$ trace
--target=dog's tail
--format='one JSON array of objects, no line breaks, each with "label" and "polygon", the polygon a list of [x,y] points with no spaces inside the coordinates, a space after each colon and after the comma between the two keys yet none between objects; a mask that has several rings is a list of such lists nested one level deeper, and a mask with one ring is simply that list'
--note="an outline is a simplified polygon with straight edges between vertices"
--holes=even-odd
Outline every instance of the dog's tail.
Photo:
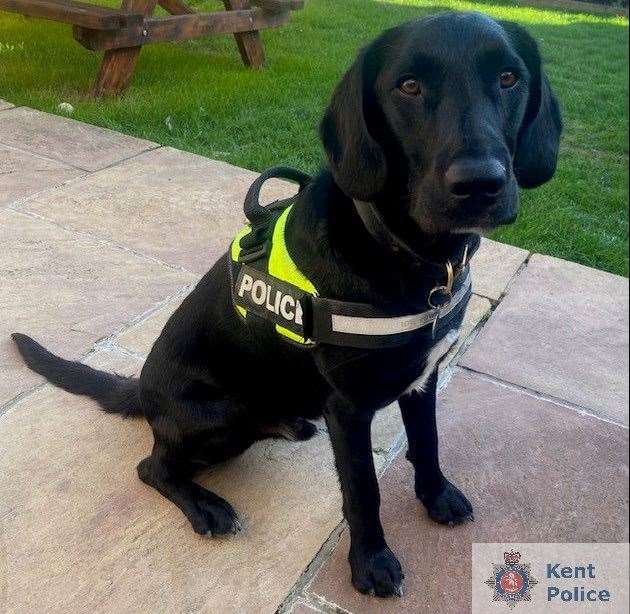
[{"label": "dog's tail", "polygon": [[13,333],[11,336],[25,362],[30,369],[43,376],[54,385],[72,394],[88,396],[96,401],[106,412],[120,414],[125,417],[139,416],[143,414],[138,391],[138,380],[96,370],[84,364],[66,360],[53,354],[31,338],[21,333]]}]

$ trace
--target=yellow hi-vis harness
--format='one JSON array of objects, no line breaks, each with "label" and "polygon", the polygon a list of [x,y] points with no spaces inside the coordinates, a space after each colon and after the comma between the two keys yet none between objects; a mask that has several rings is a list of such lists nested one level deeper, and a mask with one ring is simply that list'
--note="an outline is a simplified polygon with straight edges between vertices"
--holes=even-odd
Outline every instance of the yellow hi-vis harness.
[{"label": "yellow hi-vis harness", "polygon": [[[234,303],[239,314],[246,319],[249,310],[259,313],[259,308],[264,308],[263,315],[272,314],[283,319],[274,325],[277,333],[299,344],[308,344],[313,343],[304,337],[303,332],[304,311],[302,294],[316,296],[317,292],[314,286],[299,270],[293,261],[287,249],[285,238],[286,223],[293,205],[289,205],[278,218],[273,229],[267,264],[267,275],[274,279],[270,284],[267,276],[261,278],[260,271],[252,270],[246,265],[242,266],[236,285],[232,286],[235,291]],[[252,232],[252,228],[249,224],[234,239],[231,246],[231,258],[233,263],[238,263],[242,251],[240,240]],[[276,280],[294,287],[281,289]],[[246,295],[256,307],[249,306]],[[294,288],[302,292],[295,293]]]},{"label": "yellow hi-vis harness", "polygon": [[461,317],[471,295],[471,282],[467,249],[457,270],[447,262],[445,268],[446,282],[430,291],[427,311],[409,314],[390,314],[368,304],[334,300],[320,296],[315,286],[299,269],[290,255],[286,241],[286,228],[296,197],[273,203],[265,208],[259,204],[260,191],[264,182],[273,177],[288,179],[298,182],[302,191],[309,182],[311,177],[293,169],[273,168],[262,174],[251,187],[246,197],[244,211],[250,223],[238,233],[231,244],[229,263],[233,304],[236,310],[248,325],[274,327],[276,333],[286,340],[305,348],[321,343],[358,348],[379,348],[399,346],[408,343],[420,335],[435,334],[439,324],[439,331],[448,331],[450,321]]}]

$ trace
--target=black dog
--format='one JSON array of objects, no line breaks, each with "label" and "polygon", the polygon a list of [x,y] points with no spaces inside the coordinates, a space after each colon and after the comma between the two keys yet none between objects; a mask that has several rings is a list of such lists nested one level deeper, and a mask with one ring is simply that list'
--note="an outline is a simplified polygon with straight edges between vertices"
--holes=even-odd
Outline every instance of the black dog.
[{"label": "black dog", "polygon": [[[440,14],[389,30],[362,52],[338,87],[320,129],[330,164],[297,196],[288,221],[286,243],[294,262],[325,298],[365,303],[392,314],[413,314],[426,310],[430,292],[444,283],[448,261],[464,266],[466,244],[473,253],[481,230],[513,222],[518,212],[518,185],[531,189],[549,180],[554,174],[562,125],[558,106],[542,68],[536,43],[522,28],[510,23],[499,24],[481,14]],[[383,596],[400,594],[403,575],[399,562],[387,546],[379,518],[379,492],[371,455],[370,426],[375,412],[398,398],[409,442],[408,456],[415,469],[415,493],[435,521],[454,525],[472,517],[471,504],[440,470],[435,416],[437,364],[456,336],[462,313],[443,326],[416,331],[408,343],[376,350],[323,344],[308,348],[294,346],[272,330],[245,325],[233,308],[227,254],[215,264],[168,322],[149,355],[139,380],[122,378],[57,358],[25,335],[13,336],[27,364],[59,387],[95,398],[106,411],[147,418],[154,431],[154,451],[138,466],[139,477],[177,505],[200,534],[224,534],[239,530],[237,515],[229,503],[195,483],[192,478],[198,469],[241,453],[256,440],[274,435],[306,439],[316,431],[307,418],[325,414],[343,493],[343,510],[350,528],[352,581],[357,590]]]}]

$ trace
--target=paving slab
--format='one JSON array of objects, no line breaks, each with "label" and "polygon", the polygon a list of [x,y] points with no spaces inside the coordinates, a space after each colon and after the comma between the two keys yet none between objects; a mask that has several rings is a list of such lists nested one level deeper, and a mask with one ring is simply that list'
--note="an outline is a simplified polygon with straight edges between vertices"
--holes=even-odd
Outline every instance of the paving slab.
[{"label": "paving slab", "polygon": [[56,161],[12,148],[0,145],[0,207],[30,196],[43,189],[60,184],[70,179],[84,175],[83,171]]},{"label": "paving slab", "polygon": [[290,610],[290,614],[321,614],[321,610],[315,609],[309,605],[302,603],[298,603]]},{"label": "paving slab", "polygon": [[145,356],[148,355],[154,343],[159,336],[162,330],[171,316],[181,303],[184,297],[179,296],[174,299],[167,302],[149,316],[128,329],[123,334],[116,338],[116,344],[131,351]]},{"label": "paving slab", "polygon": [[397,402],[395,402],[377,412],[373,420],[371,430],[372,448],[377,455],[375,459],[377,469],[380,469],[383,464],[387,459],[388,454],[392,451],[393,446],[398,442],[404,431],[404,426],[399,406]]},{"label": "paving slab", "polygon": [[45,113],[24,107],[18,107],[4,113],[0,125],[0,143],[65,162],[78,168],[90,171],[98,170],[147,150],[159,146],[154,143],[67,118]]},{"label": "paving slab", "polygon": [[[71,612],[90,613],[220,612],[224,614],[273,614],[341,518],[339,489],[330,448],[323,433],[303,444],[269,440],[259,443],[237,459],[217,466],[200,479],[203,484],[234,503],[245,523],[245,530],[236,537],[213,539],[197,536],[176,507],[137,479],[135,467],[151,448],[152,437],[144,421],[126,420],[97,411],[91,401],[45,386],[0,417],[0,528],[4,549],[0,549],[0,566],[7,574],[3,613],[16,614]],[[90,362],[95,366],[123,373],[137,372],[140,364],[115,352],[99,352]]]},{"label": "paving slab", "polygon": [[480,247],[471,262],[471,266],[473,282],[473,291],[477,294],[497,302],[505,292],[512,280],[524,263],[529,255],[528,251],[520,248],[483,238]]},{"label": "paving slab", "polygon": [[460,371],[441,397],[439,415],[444,471],[466,493],[475,507],[475,522],[453,529],[432,523],[413,494],[412,468],[402,454],[387,471],[381,483],[382,499],[381,515],[390,546],[398,554],[406,574],[404,599],[381,600],[360,595],[351,586],[347,561],[348,543],[347,532],[310,587],[309,591],[355,614],[398,614],[424,612],[461,614],[470,610],[471,544],[475,542],[620,542],[628,540],[628,432],[625,428],[596,419],[473,374]]},{"label": "paving slab", "polygon": [[8,334],[15,331],[29,333],[54,351],[70,358],[76,358],[87,352],[97,340],[108,336],[120,327],[131,323],[145,312],[194,281],[194,275],[173,269],[137,255],[70,232],[45,222],[11,210],[2,210],[0,214],[0,276],[0,374],[0,406],[42,380],[24,366]]},{"label": "paving slab", "polygon": [[464,320],[460,328],[459,337],[457,341],[441,363],[439,369],[441,373],[449,366],[453,363],[458,353],[470,340],[472,334],[490,315],[492,305],[488,299],[476,295],[472,295],[465,314]]},{"label": "paving slab", "polygon": [[508,294],[462,359],[460,364],[476,371],[486,373],[505,381],[573,403],[601,416],[628,424],[628,279],[554,258],[536,255],[515,281]]},{"label": "paving slab", "polygon": [[5,110],[12,108],[13,108],[14,105],[2,99],[0,99],[0,111]]},{"label": "paving slab", "polygon": [[[51,191],[25,204],[26,209],[66,227],[90,233],[169,263],[200,273],[205,273],[226,249],[233,237],[244,225],[243,204],[247,189],[259,174],[221,162],[169,148],[160,148],[89,177],[79,185]],[[286,182],[271,182],[263,196],[269,200],[294,193],[295,189]]]}]

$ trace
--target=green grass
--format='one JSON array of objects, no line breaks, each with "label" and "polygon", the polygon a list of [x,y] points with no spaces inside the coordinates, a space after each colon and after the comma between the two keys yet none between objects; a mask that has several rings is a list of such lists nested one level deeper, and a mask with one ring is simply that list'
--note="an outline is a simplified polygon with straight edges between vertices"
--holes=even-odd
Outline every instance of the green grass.
[{"label": "green grass", "polygon": [[[118,100],[90,100],[84,96],[95,74],[99,58],[73,42],[69,27],[0,12],[0,98],[54,113],[57,104],[66,100],[76,107],[74,118],[257,170],[280,162],[315,171],[324,159],[315,130],[334,85],[361,46],[386,27],[442,9],[478,9],[496,17],[514,20],[528,27],[541,44],[550,77],[562,101],[567,126],[557,178],[543,188],[525,193],[519,223],[496,233],[495,238],[536,251],[565,258],[621,274],[628,275],[628,24],[625,18],[529,7],[501,0],[492,3],[412,0],[309,0],[305,11],[295,13],[289,25],[263,33],[269,64],[263,72],[244,70],[231,36],[215,37],[178,44],[152,45],[143,50],[132,87]],[[219,2],[206,0],[198,7],[219,8]]]}]

